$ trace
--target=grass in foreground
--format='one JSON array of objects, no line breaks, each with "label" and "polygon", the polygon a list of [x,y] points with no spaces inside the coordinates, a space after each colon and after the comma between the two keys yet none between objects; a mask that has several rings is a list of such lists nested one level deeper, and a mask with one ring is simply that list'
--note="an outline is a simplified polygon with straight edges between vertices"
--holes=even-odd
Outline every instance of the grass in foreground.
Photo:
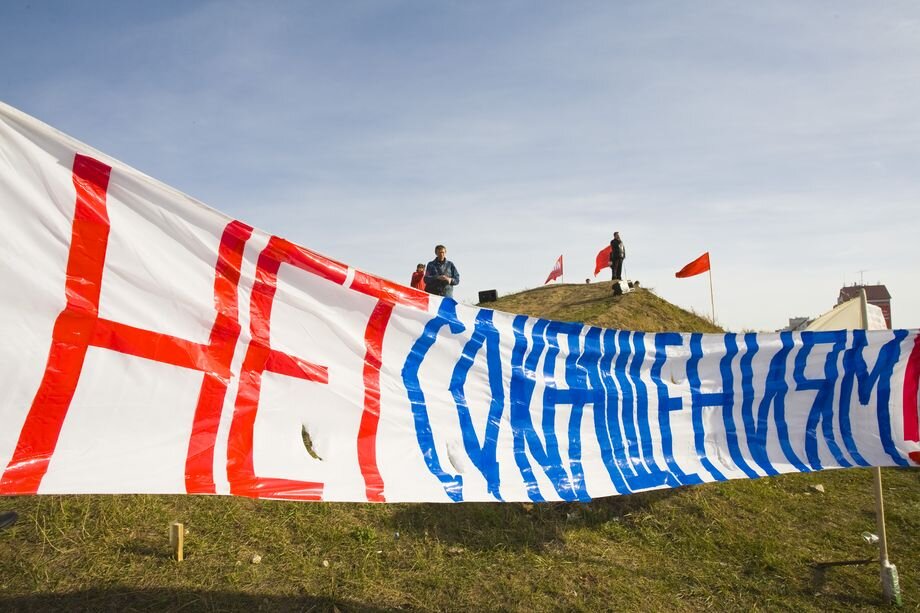
[{"label": "grass in foreground", "polygon": [[[24,515],[15,527],[0,534],[5,554],[0,561],[0,608],[7,610],[304,610],[398,609],[419,610],[750,610],[849,610],[881,607],[877,565],[832,568],[821,585],[814,584],[814,563],[874,557],[878,549],[865,545],[859,534],[875,530],[871,472],[863,469],[709,485],[597,500],[587,504],[370,505],[274,502],[212,497],[148,496],[61,496],[6,499]],[[920,470],[884,470],[891,560],[898,565],[906,608],[919,608],[920,558],[915,544],[920,519]],[[187,525],[186,561],[178,563],[169,558],[167,527],[175,519]],[[824,484],[825,494],[810,490],[809,485]]]}]

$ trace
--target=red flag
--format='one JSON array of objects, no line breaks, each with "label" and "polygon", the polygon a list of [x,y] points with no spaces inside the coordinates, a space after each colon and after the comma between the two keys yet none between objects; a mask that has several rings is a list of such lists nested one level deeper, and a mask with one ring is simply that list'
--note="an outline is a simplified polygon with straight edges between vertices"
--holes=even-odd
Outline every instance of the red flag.
[{"label": "red flag", "polygon": [[685,266],[675,274],[676,277],[681,278],[694,276],[710,270],[710,265],[709,252],[707,252],[702,255]]},{"label": "red flag", "polygon": [[563,275],[563,257],[561,254],[555,263],[553,268],[546,280],[544,284],[546,284],[553,280],[557,279]]},{"label": "red flag", "polygon": [[595,269],[594,276],[597,276],[601,270],[610,266],[610,260],[611,248],[609,244],[599,252],[596,257]]}]

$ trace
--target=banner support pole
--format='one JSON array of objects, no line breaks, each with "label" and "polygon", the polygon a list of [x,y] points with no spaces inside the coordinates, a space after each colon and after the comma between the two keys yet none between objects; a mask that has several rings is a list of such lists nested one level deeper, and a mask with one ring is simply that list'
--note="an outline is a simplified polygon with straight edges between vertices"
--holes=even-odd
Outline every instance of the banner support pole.
[{"label": "banner support pole", "polygon": [[[901,597],[896,566],[891,564],[888,557],[888,553],[882,484],[881,468],[877,466],[873,468],[873,485],[874,491],[877,529],[879,540],[879,551],[880,577],[883,597],[886,603],[892,603],[901,604]],[[860,287],[860,301],[862,326],[864,330],[869,329],[867,299],[865,289]]]}]

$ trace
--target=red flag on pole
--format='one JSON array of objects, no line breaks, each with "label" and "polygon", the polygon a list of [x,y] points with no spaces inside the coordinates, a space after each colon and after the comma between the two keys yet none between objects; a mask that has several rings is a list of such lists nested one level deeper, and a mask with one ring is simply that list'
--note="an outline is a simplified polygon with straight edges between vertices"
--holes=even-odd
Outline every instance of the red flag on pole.
[{"label": "red flag on pole", "polygon": [[710,265],[709,252],[707,252],[702,255],[685,266],[675,274],[676,277],[680,278],[691,277],[706,272],[710,270]]},{"label": "red flag on pole", "polygon": [[610,266],[610,260],[611,248],[609,244],[599,252],[596,257],[596,264],[595,269],[594,276],[597,276],[601,270]]},{"label": "red flag on pole", "polygon": [[560,278],[563,274],[563,257],[564,256],[560,255],[555,263],[553,268],[546,280],[544,284],[546,284],[555,279]]}]

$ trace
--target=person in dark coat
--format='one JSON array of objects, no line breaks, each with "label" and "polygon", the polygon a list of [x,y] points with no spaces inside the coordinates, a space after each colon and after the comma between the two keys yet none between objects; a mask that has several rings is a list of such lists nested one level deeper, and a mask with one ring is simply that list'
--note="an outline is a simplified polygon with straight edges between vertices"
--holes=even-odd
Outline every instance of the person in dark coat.
[{"label": "person in dark coat", "polygon": [[436,245],[435,250],[436,258],[427,264],[424,278],[425,288],[428,293],[449,297],[452,297],[453,287],[459,284],[459,273],[453,263],[445,258],[447,251],[445,245]]},{"label": "person in dark coat", "polygon": [[625,258],[625,247],[618,232],[614,232],[614,237],[610,244],[611,249],[610,258],[610,265],[612,272],[612,280],[622,280],[622,265]]}]

